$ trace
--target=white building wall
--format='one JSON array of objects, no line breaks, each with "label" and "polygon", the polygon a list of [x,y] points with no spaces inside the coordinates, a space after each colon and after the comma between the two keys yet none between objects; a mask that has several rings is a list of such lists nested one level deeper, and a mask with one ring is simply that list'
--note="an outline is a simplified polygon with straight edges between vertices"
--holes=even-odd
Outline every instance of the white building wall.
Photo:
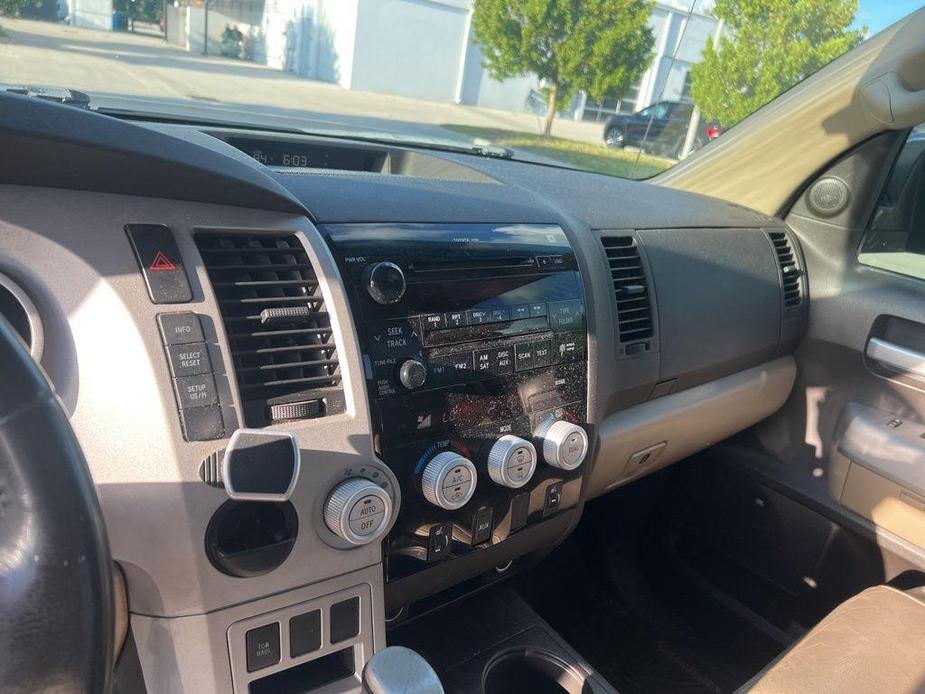
[{"label": "white building wall", "polygon": [[111,0],[73,0],[73,8],[71,14],[71,24],[76,27],[88,28],[112,31],[113,23],[112,15],[113,11]]},{"label": "white building wall", "polygon": [[354,89],[381,92],[435,101],[450,102],[455,101],[460,60],[466,41],[468,6],[467,0],[360,0],[350,88]]}]

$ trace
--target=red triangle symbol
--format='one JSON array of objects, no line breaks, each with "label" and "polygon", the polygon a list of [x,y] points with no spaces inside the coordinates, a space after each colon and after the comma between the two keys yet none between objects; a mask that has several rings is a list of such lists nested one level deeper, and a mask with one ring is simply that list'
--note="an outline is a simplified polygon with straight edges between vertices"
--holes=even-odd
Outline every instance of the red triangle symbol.
[{"label": "red triangle symbol", "polygon": [[157,251],[153,260],[148,270],[154,271],[176,270],[176,266],[166,257],[162,251]]}]

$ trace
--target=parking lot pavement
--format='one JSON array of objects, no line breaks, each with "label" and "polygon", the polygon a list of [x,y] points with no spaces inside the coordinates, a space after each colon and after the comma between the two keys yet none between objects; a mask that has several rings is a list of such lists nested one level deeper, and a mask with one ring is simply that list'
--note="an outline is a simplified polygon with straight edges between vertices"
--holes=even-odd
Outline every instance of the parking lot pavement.
[{"label": "parking lot pavement", "polygon": [[[335,123],[338,116],[347,116],[352,125],[383,129],[390,123],[407,132],[421,122],[430,126],[453,124],[536,132],[540,129],[540,118],[532,115],[344,89],[337,85],[304,79],[284,72],[245,61],[192,54],[153,36],[120,32],[107,32],[37,21],[3,18],[0,22],[11,38],[0,42],[0,82],[61,86],[92,92],[171,98],[288,109],[329,117]],[[554,135],[598,144],[601,140],[601,125],[560,119],[555,122]]]}]

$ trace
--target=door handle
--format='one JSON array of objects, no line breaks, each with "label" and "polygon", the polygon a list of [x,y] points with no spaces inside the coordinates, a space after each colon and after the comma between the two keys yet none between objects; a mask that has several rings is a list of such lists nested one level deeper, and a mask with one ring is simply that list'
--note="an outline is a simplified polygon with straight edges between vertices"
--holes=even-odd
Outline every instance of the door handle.
[{"label": "door handle", "polygon": [[866,355],[881,364],[899,372],[925,378],[925,354],[878,338],[871,338],[867,344]]}]

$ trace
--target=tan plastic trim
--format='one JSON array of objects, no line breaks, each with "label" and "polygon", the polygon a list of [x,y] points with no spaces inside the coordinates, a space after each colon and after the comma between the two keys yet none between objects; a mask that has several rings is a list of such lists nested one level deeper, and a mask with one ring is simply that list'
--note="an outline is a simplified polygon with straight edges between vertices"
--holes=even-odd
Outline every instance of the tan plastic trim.
[{"label": "tan plastic trim", "polygon": [[657,184],[716,197],[772,215],[779,214],[798,189],[824,166],[848,150],[883,130],[904,129],[925,120],[925,7],[903,19],[835,61],[747,118],[706,148],[651,181]]},{"label": "tan plastic trim", "polygon": [[[612,490],[623,484],[687,457],[736,433],[769,416],[784,404],[792,389],[796,373],[795,362],[790,355],[675,394],[655,399],[610,415],[603,420],[600,429],[600,444],[588,487],[590,496],[597,496]],[[644,463],[636,454],[650,452]]]}]

